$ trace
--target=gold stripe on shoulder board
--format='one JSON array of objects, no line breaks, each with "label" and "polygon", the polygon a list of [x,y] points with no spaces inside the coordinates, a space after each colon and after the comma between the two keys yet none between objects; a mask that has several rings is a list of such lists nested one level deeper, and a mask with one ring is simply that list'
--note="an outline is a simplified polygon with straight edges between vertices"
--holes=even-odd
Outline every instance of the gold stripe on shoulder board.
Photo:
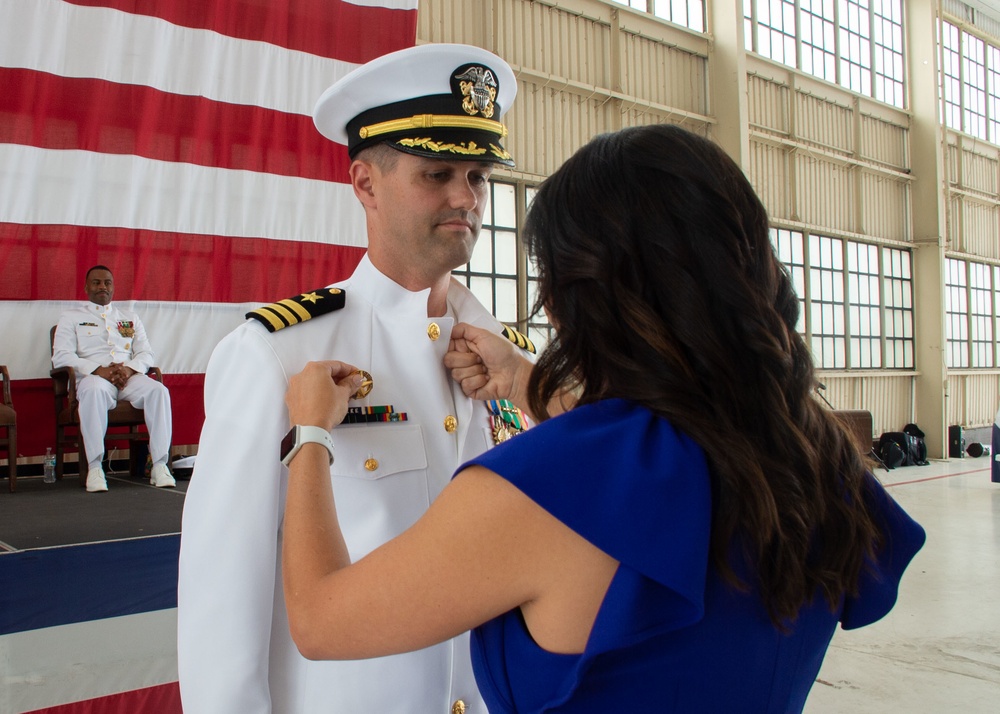
[{"label": "gold stripe on shoulder board", "polygon": [[523,334],[503,324],[502,334],[509,340],[515,344],[520,348],[532,354],[536,353],[536,349],[531,340]]},{"label": "gold stripe on shoulder board", "polygon": [[270,333],[343,308],[346,300],[346,292],[339,288],[322,288],[263,306],[245,314],[246,319],[256,319],[267,328]]}]

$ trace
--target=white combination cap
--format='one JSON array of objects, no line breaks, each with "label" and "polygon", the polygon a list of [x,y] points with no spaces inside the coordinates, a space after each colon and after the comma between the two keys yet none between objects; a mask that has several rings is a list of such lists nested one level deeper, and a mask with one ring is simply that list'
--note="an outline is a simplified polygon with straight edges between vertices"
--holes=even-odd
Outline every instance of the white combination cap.
[{"label": "white combination cap", "polygon": [[485,161],[513,166],[514,162],[501,143],[507,132],[500,120],[516,96],[516,78],[507,63],[495,54],[474,46],[458,44],[427,44],[408,48],[379,57],[357,68],[328,88],[318,100],[313,115],[315,126],[327,138],[346,145],[352,158],[364,148],[380,143],[387,143],[400,151],[434,158]]}]

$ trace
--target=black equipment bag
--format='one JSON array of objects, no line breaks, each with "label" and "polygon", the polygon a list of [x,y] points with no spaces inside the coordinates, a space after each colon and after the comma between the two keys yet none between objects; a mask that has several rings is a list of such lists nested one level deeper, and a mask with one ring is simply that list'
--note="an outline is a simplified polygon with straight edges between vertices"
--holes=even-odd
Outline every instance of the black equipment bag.
[{"label": "black equipment bag", "polygon": [[902,432],[886,432],[881,435],[878,444],[878,454],[885,466],[890,469],[907,465],[905,462],[907,457],[908,448],[907,441],[907,435]]},{"label": "black equipment bag", "polygon": [[908,453],[907,454],[907,465],[926,465],[929,463],[927,459],[927,449],[925,439],[925,433],[915,424],[910,423],[904,426],[903,431],[907,438]]},{"label": "black equipment bag", "polygon": [[927,448],[924,439],[924,432],[914,424],[907,424],[902,432],[886,432],[881,435],[878,445],[878,454],[887,467],[891,469],[900,466],[927,465]]}]

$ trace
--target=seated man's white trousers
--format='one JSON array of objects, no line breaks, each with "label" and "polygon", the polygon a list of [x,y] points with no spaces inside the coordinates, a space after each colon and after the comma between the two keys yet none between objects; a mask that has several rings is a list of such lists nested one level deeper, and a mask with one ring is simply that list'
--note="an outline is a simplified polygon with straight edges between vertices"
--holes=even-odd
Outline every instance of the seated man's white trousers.
[{"label": "seated man's white trousers", "polygon": [[145,375],[134,374],[120,390],[104,378],[91,374],[77,381],[77,392],[81,430],[89,468],[98,467],[104,456],[104,439],[108,424],[108,413],[119,399],[127,401],[135,407],[144,410],[144,420],[150,436],[149,451],[153,464],[166,464],[172,436],[171,408],[169,391],[163,384]]}]

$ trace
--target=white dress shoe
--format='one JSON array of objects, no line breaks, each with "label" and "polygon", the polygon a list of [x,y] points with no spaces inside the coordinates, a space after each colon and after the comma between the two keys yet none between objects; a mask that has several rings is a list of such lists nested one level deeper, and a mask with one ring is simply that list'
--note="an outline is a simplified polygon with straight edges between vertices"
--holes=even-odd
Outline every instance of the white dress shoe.
[{"label": "white dress shoe", "polygon": [[105,474],[102,468],[99,466],[88,470],[86,485],[86,492],[106,492],[108,488]]},{"label": "white dress shoe", "polygon": [[170,474],[165,464],[157,464],[151,468],[150,483],[154,486],[160,488],[171,488],[176,486],[175,480]]}]

